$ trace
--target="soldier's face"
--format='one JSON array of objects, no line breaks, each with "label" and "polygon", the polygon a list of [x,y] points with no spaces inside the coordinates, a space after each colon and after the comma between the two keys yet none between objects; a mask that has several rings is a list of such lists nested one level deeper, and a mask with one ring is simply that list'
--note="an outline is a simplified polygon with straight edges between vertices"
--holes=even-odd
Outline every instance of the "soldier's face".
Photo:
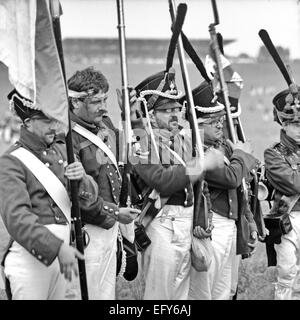
[{"label": "soldier's face", "polygon": [[300,144],[300,124],[299,122],[295,122],[289,123],[284,122],[283,124],[283,128],[288,136],[292,138],[297,144]]},{"label": "soldier's face", "polygon": [[107,100],[108,96],[107,92],[105,93],[101,90],[96,94],[90,97],[85,98],[82,102],[77,112],[76,112],[79,117],[83,120],[89,123],[93,123],[97,125],[101,124],[103,117],[104,114],[107,114]]},{"label": "soldier's face", "polygon": [[207,120],[199,125],[199,129],[203,129],[204,133],[204,139],[205,143],[209,144],[219,140],[223,137],[223,128],[224,118],[222,115],[221,117],[217,117],[210,119]]},{"label": "soldier's face", "polygon": [[156,122],[158,127],[161,129],[166,129],[174,133],[178,131],[179,125],[178,127],[178,122],[180,110],[177,106],[176,108],[171,108],[163,110],[158,110],[154,113]]},{"label": "soldier's face", "polygon": [[59,123],[58,121],[54,119],[37,117],[33,117],[33,118],[26,120],[25,124],[28,130],[36,135],[43,141],[48,145],[52,143],[53,143],[55,137],[58,129],[59,129]]}]

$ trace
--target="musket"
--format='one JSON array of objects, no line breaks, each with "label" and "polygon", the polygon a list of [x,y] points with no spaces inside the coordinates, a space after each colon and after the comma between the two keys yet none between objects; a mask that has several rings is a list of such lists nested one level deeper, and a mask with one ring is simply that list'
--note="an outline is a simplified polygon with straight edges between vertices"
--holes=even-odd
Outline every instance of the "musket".
[{"label": "musket", "polygon": [[126,45],[125,28],[124,9],[123,0],[116,0],[117,7],[118,25],[119,48],[120,54],[121,75],[122,95],[122,102],[123,106],[122,119],[124,127],[126,143],[125,148],[125,159],[124,168],[121,191],[120,198],[120,205],[125,207],[129,207],[132,205],[131,192],[131,178],[130,157],[132,154],[132,130],[130,116],[130,105],[128,83],[127,61],[126,54]]},{"label": "musket", "polygon": [[[221,62],[221,53],[225,54],[224,53],[222,42],[222,38],[221,34],[217,34],[216,31],[215,26],[219,24],[219,17],[216,2],[216,0],[211,0],[214,16],[214,22],[209,27],[210,34],[212,40],[213,50],[215,57],[221,90],[223,96],[223,100],[225,104],[226,115],[230,141],[231,140],[234,144],[237,141],[236,136],[243,142],[246,142],[246,139],[242,125],[239,117],[236,118],[236,132],[230,108],[229,93],[227,85],[225,79]],[[254,192],[253,197],[250,202],[250,204],[254,219],[258,225],[259,231],[260,236],[264,237],[265,235],[264,221],[260,204],[259,206],[257,201],[258,186],[258,182],[256,172],[250,172],[252,173],[254,188],[253,187]],[[248,189],[245,178],[243,178],[241,187],[247,202],[249,201]],[[242,254],[243,258],[247,257],[249,254]]]},{"label": "musket", "polygon": [[[237,143],[236,133],[231,112],[230,107],[229,93],[227,85],[225,79],[222,66],[221,59],[221,55],[220,44],[222,41],[222,36],[219,34],[217,34],[215,26],[219,24],[219,17],[216,2],[216,0],[211,0],[212,4],[213,11],[214,17],[214,23],[210,24],[209,30],[211,37],[212,43],[212,47],[217,67],[217,71],[223,99],[225,105],[226,117],[229,135],[230,140],[234,143]],[[238,131],[240,139],[244,142],[246,141],[245,134],[238,116],[237,123]],[[248,195],[246,183],[244,177],[242,180],[242,187],[244,194],[248,202]],[[222,52],[224,47],[221,44]]]},{"label": "musket", "polygon": [[[192,157],[199,157],[200,165],[203,169],[204,161],[204,153],[197,121],[191,87],[185,58],[183,43],[182,38],[182,34],[180,34],[178,38],[177,51],[180,63],[181,70],[183,82],[186,96],[188,109],[188,117],[192,133],[192,140],[193,152]],[[169,0],[169,8],[172,22],[174,25],[176,14],[176,8],[174,0]],[[202,194],[203,186],[203,182],[199,180],[194,186],[194,190],[196,195]],[[200,200],[198,197],[198,203],[194,202],[194,215],[199,214],[200,206]],[[201,225],[205,230],[209,226],[208,217],[206,216],[207,212],[203,212],[205,213],[204,220]],[[177,11],[181,8],[186,7],[186,4],[179,4]]]},{"label": "musket", "polygon": [[[241,121],[240,116],[236,116],[235,118],[236,122],[237,123],[233,124],[236,130],[236,132],[238,140],[243,141],[241,142],[246,142],[246,138],[243,127]],[[224,55],[223,40],[222,34],[218,32],[216,35],[216,37],[218,45],[220,52],[220,54]],[[229,90],[227,89],[228,97],[229,95]],[[217,10],[217,8],[218,7],[214,6],[215,10]],[[230,101],[229,99],[229,103],[230,105]]]},{"label": "musket", "polygon": [[288,71],[273,43],[267,31],[263,29],[261,29],[258,33],[262,41],[267,49],[269,53],[272,57],[275,63],[279,69],[284,78],[288,85],[288,86],[293,83],[292,79]]},{"label": "musket", "polygon": [[219,19],[217,7],[216,0],[211,0],[212,4],[213,11],[214,17],[214,22],[209,25],[209,30],[212,42],[212,47],[216,64],[217,66],[217,71],[222,94],[225,107],[227,124],[228,128],[229,136],[230,140],[235,144],[237,141],[233,121],[231,114],[229,97],[228,90],[223,71],[221,60],[221,54],[219,46],[218,38],[215,26],[219,24]]},{"label": "musket", "polygon": [[[189,109],[189,113],[191,117],[192,126],[191,128],[194,135],[193,148],[193,153],[194,157],[198,156],[200,160],[200,165],[203,166],[204,155],[203,148],[198,127],[197,120],[190,82],[185,58],[183,45],[181,35],[179,35],[178,39],[177,48],[180,64],[183,81],[184,86],[188,105]],[[175,4],[175,0],[169,0],[169,4],[172,21],[174,23],[176,15]],[[178,5],[182,7],[187,5],[182,3]]]},{"label": "musket", "polygon": [[[279,54],[270,37],[267,31],[263,29],[261,29],[258,33],[261,39],[278,68],[279,69],[287,84],[289,87],[291,84],[295,84],[295,82],[292,76],[290,68],[288,65],[285,65]],[[264,184],[264,189],[268,189]],[[271,197],[267,195],[267,198],[271,199]],[[270,200],[268,200],[270,208]]]},{"label": "musket", "polygon": [[286,82],[289,87],[291,84],[295,84],[295,81],[291,73],[290,66],[284,64],[284,63],[279,54],[270,37],[267,31],[263,29],[261,29],[258,33],[261,39],[268,51],[280,71]]},{"label": "musket", "polygon": [[[221,93],[222,94],[225,107],[227,124],[229,134],[229,138],[234,144],[237,142],[236,133],[234,127],[233,119],[231,114],[229,96],[228,88],[226,83],[223,71],[221,60],[221,51],[219,45],[221,38],[220,34],[218,37],[215,26],[219,24],[219,17],[216,2],[216,0],[211,0],[212,4],[214,19],[214,23],[209,24],[209,30],[212,42],[212,47],[217,68],[217,71],[220,85]],[[242,189],[248,202],[248,193],[245,178],[242,178]],[[242,133],[242,138],[245,143],[246,140],[240,122],[238,122],[240,125],[240,133]]]},{"label": "musket", "polygon": [[[250,184],[252,193],[252,197],[247,200],[250,200],[250,204],[251,212],[253,213],[254,219],[257,225],[259,235],[264,238],[265,236],[264,220],[260,204],[258,198],[258,194],[260,185],[258,180],[258,176],[257,170],[253,169],[251,172],[251,175],[253,179],[251,183]],[[240,118],[240,116],[238,116],[234,119],[236,120],[235,126],[238,139],[243,142],[246,142],[246,138],[245,135]],[[221,53],[224,55],[223,43],[223,39],[221,33],[217,33],[218,44],[220,48]]]},{"label": "musket", "polygon": [[[178,7],[177,13],[172,25],[172,34],[168,50],[166,63],[166,67],[164,71],[165,75],[170,72],[170,70],[173,64],[174,55],[176,50],[176,45],[178,41],[179,36],[181,32],[184,21],[186,14],[186,5]],[[146,227],[147,227],[156,215],[166,203],[169,197],[159,197],[160,201],[160,206],[155,206],[153,200],[157,200],[157,194],[155,190],[151,190],[149,195],[148,200],[151,199],[144,207],[140,215],[139,223]],[[144,111],[146,118],[147,124],[152,146],[153,144],[153,150],[158,160],[160,159],[159,151],[156,142],[148,110],[147,106],[144,103]]]},{"label": "musket", "polygon": [[[83,238],[81,217],[79,203],[77,195],[78,195],[78,182],[74,180],[70,180],[71,197],[72,205],[71,210],[72,222],[74,223],[76,244],[76,247],[83,255],[84,251],[84,243]],[[66,92],[68,92],[67,88],[63,49],[61,36],[60,15],[62,14],[62,10],[60,5],[59,0],[51,0],[50,5],[53,21],[53,27],[56,44],[60,61],[65,84],[66,88]],[[78,259],[78,264],[79,274],[81,293],[82,300],[88,300],[88,292],[85,263],[84,260]],[[70,114],[68,111],[68,124],[69,130],[66,136],[66,140],[67,158],[69,164],[75,162],[73,149],[72,136],[71,123],[70,118]],[[68,107],[68,98],[66,102],[66,107]]]}]

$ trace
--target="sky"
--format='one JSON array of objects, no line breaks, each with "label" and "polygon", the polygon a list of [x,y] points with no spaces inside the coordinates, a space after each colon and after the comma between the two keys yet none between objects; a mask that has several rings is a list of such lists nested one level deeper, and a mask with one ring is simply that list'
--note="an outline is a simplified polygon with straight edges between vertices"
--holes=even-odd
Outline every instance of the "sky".
[{"label": "sky", "polygon": [[[222,33],[224,38],[237,40],[226,47],[226,52],[230,55],[237,55],[241,53],[246,53],[251,56],[256,56],[262,43],[257,32],[264,27],[269,33],[274,44],[290,49],[291,58],[300,58],[300,5],[299,0],[217,0],[219,12],[220,24],[216,29]],[[75,37],[92,38],[117,38],[117,13],[115,0],[61,0],[64,14],[61,19],[62,23],[62,38]],[[170,38],[170,19],[167,0],[124,0],[126,34],[127,38]],[[183,29],[189,38],[198,39],[209,39],[208,25],[213,21],[213,17],[210,0],[181,0],[189,6]]]}]

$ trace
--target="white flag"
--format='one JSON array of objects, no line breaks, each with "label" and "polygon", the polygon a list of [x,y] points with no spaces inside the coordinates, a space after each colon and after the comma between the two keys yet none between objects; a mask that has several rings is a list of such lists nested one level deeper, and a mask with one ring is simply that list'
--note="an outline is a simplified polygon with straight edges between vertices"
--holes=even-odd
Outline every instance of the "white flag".
[{"label": "white flag", "polygon": [[0,0],[0,61],[4,63],[8,68],[9,79],[13,86],[25,97],[33,101],[39,109],[47,115],[58,120],[62,123],[65,132],[67,131],[68,121],[68,108],[67,95],[61,66],[56,46],[52,23],[52,19],[49,7],[50,5],[50,0]]}]

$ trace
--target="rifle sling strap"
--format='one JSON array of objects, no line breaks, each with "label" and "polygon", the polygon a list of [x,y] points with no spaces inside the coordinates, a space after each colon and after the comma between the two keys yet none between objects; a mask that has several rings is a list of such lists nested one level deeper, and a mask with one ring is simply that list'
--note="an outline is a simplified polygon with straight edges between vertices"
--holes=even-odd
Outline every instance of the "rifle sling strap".
[{"label": "rifle sling strap", "polygon": [[117,171],[118,171],[119,177],[121,177],[115,156],[113,153],[102,140],[100,137],[94,134],[88,130],[76,123],[73,127],[72,129],[76,132],[90,141],[106,154],[107,156],[114,165]]},{"label": "rifle sling strap", "polygon": [[285,196],[285,195],[281,197],[281,201],[282,200],[286,203],[288,204],[288,213],[287,211],[288,215],[292,210],[295,205],[298,201],[300,197],[300,194],[296,194],[296,195],[289,196]]},{"label": "rifle sling strap", "polygon": [[[159,200],[160,204],[159,208],[156,208],[155,204],[153,204],[153,201],[148,201],[141,213],[139,218],[139,222],[143,224],[145,228],[146,228],[162,209],[169,199],[171,197],[166,197],[160,198],[160,196],[158,192],[154,189],[153,189],[149,196],[149,199],[158,199],[155,202]],[[166,145],[163,146],[167,149],[168,149],[171,154],[185,167],[186,167],[186,165],[184,161],[180,156],[180,155]],[[153,205],[157,210],[153,214],[153,210],[149,210]],[[152,211],[152,215],[148,212]]]}]

